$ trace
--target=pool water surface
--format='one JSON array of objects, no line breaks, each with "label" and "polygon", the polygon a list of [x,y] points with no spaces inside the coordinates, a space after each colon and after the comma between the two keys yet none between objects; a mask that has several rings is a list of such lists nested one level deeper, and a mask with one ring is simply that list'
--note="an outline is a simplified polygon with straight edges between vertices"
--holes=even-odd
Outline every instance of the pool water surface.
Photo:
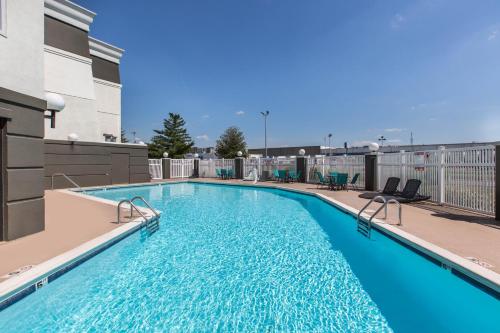
[{"label": "pool water surface", "polygon": [[140,195],[162,212],[160,229],[150,237],[140,230],[121,241],[29,296],[0,312],[0,332],[164,331],[193,332],[216,331],[260,332],[264,331],[307,332],[495,332],[500,328],[500,300],[374,230],[370,240],[356,232],[356,225],[353,217],[312,196],[272,189],[188,183],[173,184],[92,191],[91,195],[116,201]]}]

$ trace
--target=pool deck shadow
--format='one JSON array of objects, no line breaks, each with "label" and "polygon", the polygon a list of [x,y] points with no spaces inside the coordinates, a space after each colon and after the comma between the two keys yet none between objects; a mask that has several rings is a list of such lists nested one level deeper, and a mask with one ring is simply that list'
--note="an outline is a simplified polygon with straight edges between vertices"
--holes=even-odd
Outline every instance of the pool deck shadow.
[{"label": "pool deck shadow", "polygon": [[[493,266],[488,268],[500,274],[500,222],[491,217],[457,209],[451,207],[441,206],[429,203],[420,203],[418,204],[403,204],[402,219],[402,226],[397,226],[397,213],[395,205],[389,205],[387,223],[460,256],[464,258],[471,257]],[[257,184],[267,185],[316,193],[326,196],[358,210],[362,208],[369,200],[358,197],[361,191],[350,190],[346,191],[332,191],[325,188],[318,188],[313,184],[294,183],[260,182]],[[243,184],[250,185],[249,182],[244,182],[240,180],[217,180],[212,178],[199,180],[205,182]],[[370,211],[374,211],[380,204],[374,203]],[[383,213],[379,213],[378,218],[383,218]]]}]

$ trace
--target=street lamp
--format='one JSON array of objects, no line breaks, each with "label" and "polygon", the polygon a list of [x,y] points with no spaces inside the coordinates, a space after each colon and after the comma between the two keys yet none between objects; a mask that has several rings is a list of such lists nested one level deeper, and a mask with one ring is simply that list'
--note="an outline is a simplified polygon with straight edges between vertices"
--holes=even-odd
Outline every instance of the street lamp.
[{"label": "street lamp", "polygon": [[378,140],[379,141],[380,141],[382,148],[384,144],[384,141],[388,140],[386,139],[383,135],[379,137]]},{"label": "street lamp", "polygon": [[331,140],[332,134],[330,133],[328,134],[329,144],[329,156],[331,156]]},{"label": "street lamp", "polygon": [[261,113],[264,117],[265,129],[265,156],[267,159],[268,154],[267,153],[267,118],[270,112],[267,109],[265,112],[261,112]]}]

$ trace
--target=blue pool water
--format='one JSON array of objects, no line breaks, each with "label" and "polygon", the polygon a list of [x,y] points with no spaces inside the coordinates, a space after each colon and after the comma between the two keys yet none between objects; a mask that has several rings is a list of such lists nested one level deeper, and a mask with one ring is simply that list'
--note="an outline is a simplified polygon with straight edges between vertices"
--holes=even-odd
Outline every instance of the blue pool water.
[{"label": "blue pool water", "polygon": [[381,234],[373,232],[371,241],[356,232],[354,218],[314,197],[277,190],[201,184],[182,183],[176,184],[95,191],[90,194],[103,198],[117,200],[141,195],[163,212],[160,230],[147,238],[143,232],[135,233],[0,313],[0,332],[94,332],[153,331],[198,332],[212,331],[357,332],[498,332],[500,328],[500,301]]}]

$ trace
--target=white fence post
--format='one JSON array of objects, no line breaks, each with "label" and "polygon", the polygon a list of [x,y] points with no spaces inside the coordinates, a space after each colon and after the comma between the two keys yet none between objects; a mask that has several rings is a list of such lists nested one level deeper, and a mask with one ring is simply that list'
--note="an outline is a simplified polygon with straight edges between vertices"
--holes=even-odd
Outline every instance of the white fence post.
[{"label": "white fence post", "polygon": [[445,203],[445,148],[444,146],[440,146],[438,150],[438,203],[441,204]]},{"label": "white fence post", "polygon": [[376,184],[377,190],[381,190],[382,188],[382,184],[381,186],[382,178],[381,180],[382,174],[382,164],[381,166],[382,161],[382,157],[383,153],[381,152],[377,152],[376,163],[376,177],[377,175]]},{"label": "white fence post", "polygon": [[402,188],[406,182],[406,157],[405,150],[400,150],[399,155],[400,153],[400,182],[399,186],[402,191]]}]

